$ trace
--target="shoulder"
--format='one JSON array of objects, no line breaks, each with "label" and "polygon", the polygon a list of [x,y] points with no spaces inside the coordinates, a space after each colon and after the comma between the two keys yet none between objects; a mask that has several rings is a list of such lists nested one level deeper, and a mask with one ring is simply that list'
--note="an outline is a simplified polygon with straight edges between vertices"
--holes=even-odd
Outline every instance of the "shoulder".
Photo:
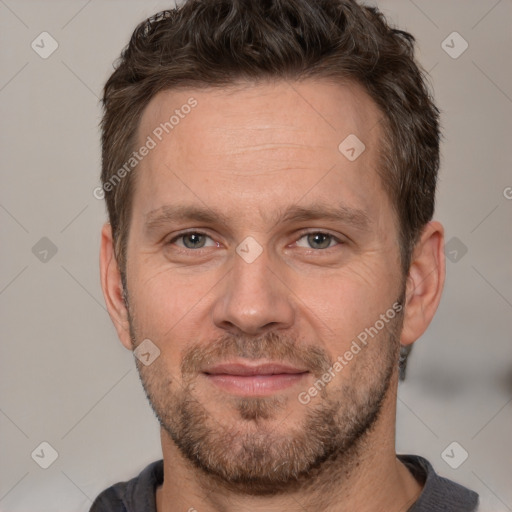
[{"label": "shoulder", "polygon": [[163,459],[152,463],[145,467],[139,475],[130,480],[116,483],[99,494],[92,504],[89,512],[156,512],[155,497],[155,493],[157,486],[163,482]]},{"label": "shoulder", "polygon": [[418,480],[424,482],[424,487],[420,496],[414,505],[407,512],[477,512],[479,497],[477,493],[455,482],[440,476],[436,473],[429,461],[422,457],[414,455],[397,455],[398,459],[404,464]]}]

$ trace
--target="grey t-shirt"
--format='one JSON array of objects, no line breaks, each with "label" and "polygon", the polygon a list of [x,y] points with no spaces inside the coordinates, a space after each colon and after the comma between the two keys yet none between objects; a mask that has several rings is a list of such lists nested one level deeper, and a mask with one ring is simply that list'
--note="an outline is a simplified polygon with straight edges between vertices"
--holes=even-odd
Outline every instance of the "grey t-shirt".
[{"label": "grey t-shirt", "polygon": [[[425,484],[423,490],[418,499],[407,512],[472,512],[477,510],[478,502],[478,494],[452,481],[437,475],[429,462],[423,457],[412,455],[397,455],[398,459],[408,468],[418,481]],[[149,464],[138,476],[126,482],[120,482],[103,491],[96,499],[89,512],[156,512],[155,492],[157,487],[163,483],[163,459]]]}]

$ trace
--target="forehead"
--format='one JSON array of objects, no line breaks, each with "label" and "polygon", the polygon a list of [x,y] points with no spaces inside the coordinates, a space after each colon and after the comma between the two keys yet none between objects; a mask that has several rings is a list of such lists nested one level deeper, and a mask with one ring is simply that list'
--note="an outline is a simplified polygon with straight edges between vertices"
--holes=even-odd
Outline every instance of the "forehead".
[{"label": "forehead", "polygon": [[[163,128],[162,138],[170,134],[181,143],[183,131],[188,136],[197,130],[201,132],[201,145],[207,147],[212,143],[224,142],[238,145],[244,141],[252,142],[257,135],[260,140],[266,139],[277,142],[287,141],[291,136],[301,143],[306,135],[309,141],[331,146],[343,135],[358,134],[366,138],[369,146],[378,131],[373,129],[382,117],[378,108],[362,87],[353,82],[334,83],[325,79],[310,80],[300,82],[288,81],[264,82],[238,82],[223,88],[177,89],[161,91],[154,96],[144,110],[138,133],[140,138],[152,133],[159,139],[159,127]],[[169,133],[162,126],[167,122]],[[173,144],[170,136],[165,143]]]},{"label": "forehead", "polygon": [[285,203],[295,203],[307,195],[312,201],[327,200],[334,194],[342,196],[350,206],[373,209],[376,214],[381,205],[375,204],[376,194],[384,201],[381,183],[376,172],[381,131],[379,121],[382,116],[376,105],[361,87],[352,83],[338,84],[324,80],[308,80],[301,82],[238,83],[226,88],[179,89],[160,92],[150,102],[143,113],[138,132],[139,147],[151,139],[155,145],[139,165],[134,204],[143,208],[145,214],[185,196],[224,208],[245,204],[250,211],[261,211],[261,200],[265,201],[265,208],[282,209]]}]

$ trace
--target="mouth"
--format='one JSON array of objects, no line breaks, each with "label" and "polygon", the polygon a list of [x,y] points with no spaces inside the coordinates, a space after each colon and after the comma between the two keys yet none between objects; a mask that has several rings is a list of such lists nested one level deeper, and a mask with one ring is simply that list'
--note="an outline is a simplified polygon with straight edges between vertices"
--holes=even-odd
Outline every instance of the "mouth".
[{"label": "mouth", "polygon": [[266,396],[284,390],[301,382],[309,373],[306,369],[271,362],[269,363],[250,365],[243,363],[225,363],[207,367],[202,373],[208,380],[212,384],[219,388],[232,394],[240,396]]}]

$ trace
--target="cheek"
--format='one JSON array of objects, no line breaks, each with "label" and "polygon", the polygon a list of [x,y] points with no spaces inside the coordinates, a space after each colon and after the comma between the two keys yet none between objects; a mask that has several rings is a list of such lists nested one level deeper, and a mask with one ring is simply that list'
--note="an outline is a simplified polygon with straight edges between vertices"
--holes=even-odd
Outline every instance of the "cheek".
[{"label": "cheek", "polygon": [[297,282],[295,287],[296,295],[300,300],[298,304],[301,311],[300,315],[307,319],[312,324],[319,339],[325,339],[326,348],[334,357],[345,352],[353,339],[365,329],[373,325],[392,305],[397,297],[393,295],[396,284],[390,274],[386,274],[384,269],[370,263],[366,264],[362,261],[325,278],[303,279]]},{"label": "cheek", "polygon": [[204,314],[206,295],[212,286],[208,282],[206,275],[196,278],[180,275],[176,269],[161,269],[152,272],[146,270],[137,274],[132,274],[133,278],[130,284],[130,304],[139,335],[153,340],[159,345],[165,347],[170,344],[174,347],[181,346],[180,336],[186,336],[185,342],[193,341],[195,336],[194,327],[202,324],[198,318]]}]

